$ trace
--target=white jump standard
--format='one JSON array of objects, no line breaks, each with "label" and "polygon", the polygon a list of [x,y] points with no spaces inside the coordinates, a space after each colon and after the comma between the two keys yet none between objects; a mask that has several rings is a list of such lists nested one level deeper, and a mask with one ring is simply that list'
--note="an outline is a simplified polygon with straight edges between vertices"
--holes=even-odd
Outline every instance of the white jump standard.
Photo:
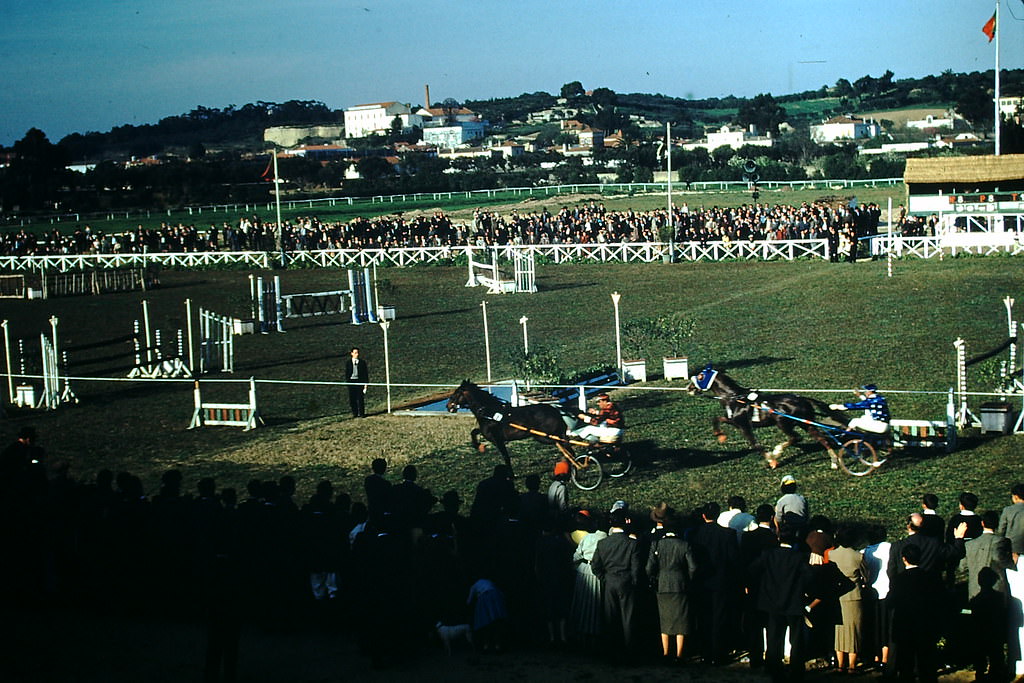
[{"label": "white jump standard", "polygon": [[468,277],[465,287],[487,286],[487,292],[492,294],[505,293],[536,293],[535,259],[532,251],[522,249],[512,250],[513,270],[513,275],[511,279],[503,278],[498,263],[498,254],[497,249],[491,249],[491,260],[490,264],[474,260],[474,247],[466,247],[466,251],[468,266]]}]

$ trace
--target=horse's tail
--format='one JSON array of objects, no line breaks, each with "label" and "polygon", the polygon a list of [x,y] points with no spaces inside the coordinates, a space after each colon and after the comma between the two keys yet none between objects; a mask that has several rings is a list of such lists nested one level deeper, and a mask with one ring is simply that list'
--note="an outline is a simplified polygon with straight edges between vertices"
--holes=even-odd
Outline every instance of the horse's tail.
[{"label": "horse's tail", "polygon": [[825,419],[834,421],[837,424],[845,427],[848,423],[850,418],[845,412],[841,411],[832,410],[827,403],[817,399],[809,397],[805,397],[808,402],[812,405],[818,415]]}]

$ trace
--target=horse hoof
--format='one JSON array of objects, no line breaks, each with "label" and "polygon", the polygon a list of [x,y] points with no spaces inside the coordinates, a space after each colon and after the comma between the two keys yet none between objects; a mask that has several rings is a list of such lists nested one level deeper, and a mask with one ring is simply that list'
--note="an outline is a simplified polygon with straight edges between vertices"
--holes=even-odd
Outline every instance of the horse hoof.
[{"label": "horse hoof", "polygon": [[479,453],[485,453],[486,451],[486,446],[482,444],[477,446],[477,449]]},{"label": "horse hoof", "polygon": [[727,440],[727,435],[723,434],[721,434],[716,437],[718,442],[721,443],[725,443]]}]

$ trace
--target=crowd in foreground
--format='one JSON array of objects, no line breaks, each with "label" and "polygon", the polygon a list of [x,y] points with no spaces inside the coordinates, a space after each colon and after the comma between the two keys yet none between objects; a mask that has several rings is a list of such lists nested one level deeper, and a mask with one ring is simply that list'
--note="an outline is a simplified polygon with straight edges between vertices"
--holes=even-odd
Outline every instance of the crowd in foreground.
[{"label": "crowd in foreground", "polygon": [[0,457],[3,540],[7,555],[1,583],[8,602],[66,604],[85,609],[163,616],[205,614],[209,627],[206,680],[235,680],[239,634],[245,623],[280,627],[313,614],[344,620],[375,667],[415,658],[435,641],[454,652],[509,653],[545,646],[587,653],[619,668],[659,660],[670,666],[750,665],[780,680],[799,680],[809,667],[928,681],[946,664],[972,665],[980,678],[997,681],[1024,674],[1020,653],[1024,526],[1024,483],[1012,486],[1010,506],[987,500],[985,513],[971,492],[960,492],[948,521],[940,517],[939,499],[928,493],[906,519],[906,535],[886,540],[884,529],[831,521],[812,512],[813,494],[804,495],[794,477],[783,477],[778,499],[755,505],[751,514],[741,494],[720,503],[635,505],[619,500],[608,510],[573,507],[564,465],[544,483],[538,475],[525,476],[522,489],[503,464],[478,485],[466,515],[457,491],[435,496],[417,483],[418,471],[409,465],[396,478],[378,458],[356,496],[338,491],[325,479],[305,502],[295,500],[295,479],[252,480],[242,496],[203,477],[189,493],[179,470],[168,470],[152,494],[135,475],[103,471],[92,481],[75,481],[62,463],[48,463],[30,427]]},{"label": "crowd in foreground", "polygon": [[[734,208],[677,206],[670,215],[667,209],[610,211],[598,202],[550,211],[545,209],[533,212],[514,211],[504,216],[478,208],[469,224],[455,222],[443,212],[414,216],[393,215],[339,222],[325,221],[313,216],[286,221],[278,242],[277,225],[253,216],[206,226],[163,223],[157,227],[140,226],[121,235],[79,226],[69,235],[56,229],[42,236],[23,230],[0,234],[0,256],[138,253],[183,253],[229,251],[300,251],[330,249],[378,249],[510,245],[583,244],[668,241],[685,242],[827,239],[834,242],[833,253],[847,253],[859,239],[877,234],[881,212],[877,205],[851,206],[821,202],[786,205],[755,203]],[[902,224],[910,234],[917,224]]]}]

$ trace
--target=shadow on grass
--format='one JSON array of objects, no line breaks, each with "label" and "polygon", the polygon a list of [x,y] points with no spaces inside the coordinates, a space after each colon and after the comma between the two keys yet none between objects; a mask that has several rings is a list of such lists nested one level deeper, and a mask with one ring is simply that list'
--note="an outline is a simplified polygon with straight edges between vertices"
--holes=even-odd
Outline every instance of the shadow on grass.
[{"label": "shadow on grass", "polygon": [[648,440],[629,444],[637,470],[645,475],[655,477],[668,472],[715,466],[725,462],[742,459],[752,452],[749,448],[734,450],[712,450],[689,448],[666,448]]},{"label": "shadow on grass", "polygon": [[538,278],[538,291],[557,291],[579,289],[595,287],[600,283],[593,282],[589,283],[562,283],[552,284],[548,282],[543,278]]}]

